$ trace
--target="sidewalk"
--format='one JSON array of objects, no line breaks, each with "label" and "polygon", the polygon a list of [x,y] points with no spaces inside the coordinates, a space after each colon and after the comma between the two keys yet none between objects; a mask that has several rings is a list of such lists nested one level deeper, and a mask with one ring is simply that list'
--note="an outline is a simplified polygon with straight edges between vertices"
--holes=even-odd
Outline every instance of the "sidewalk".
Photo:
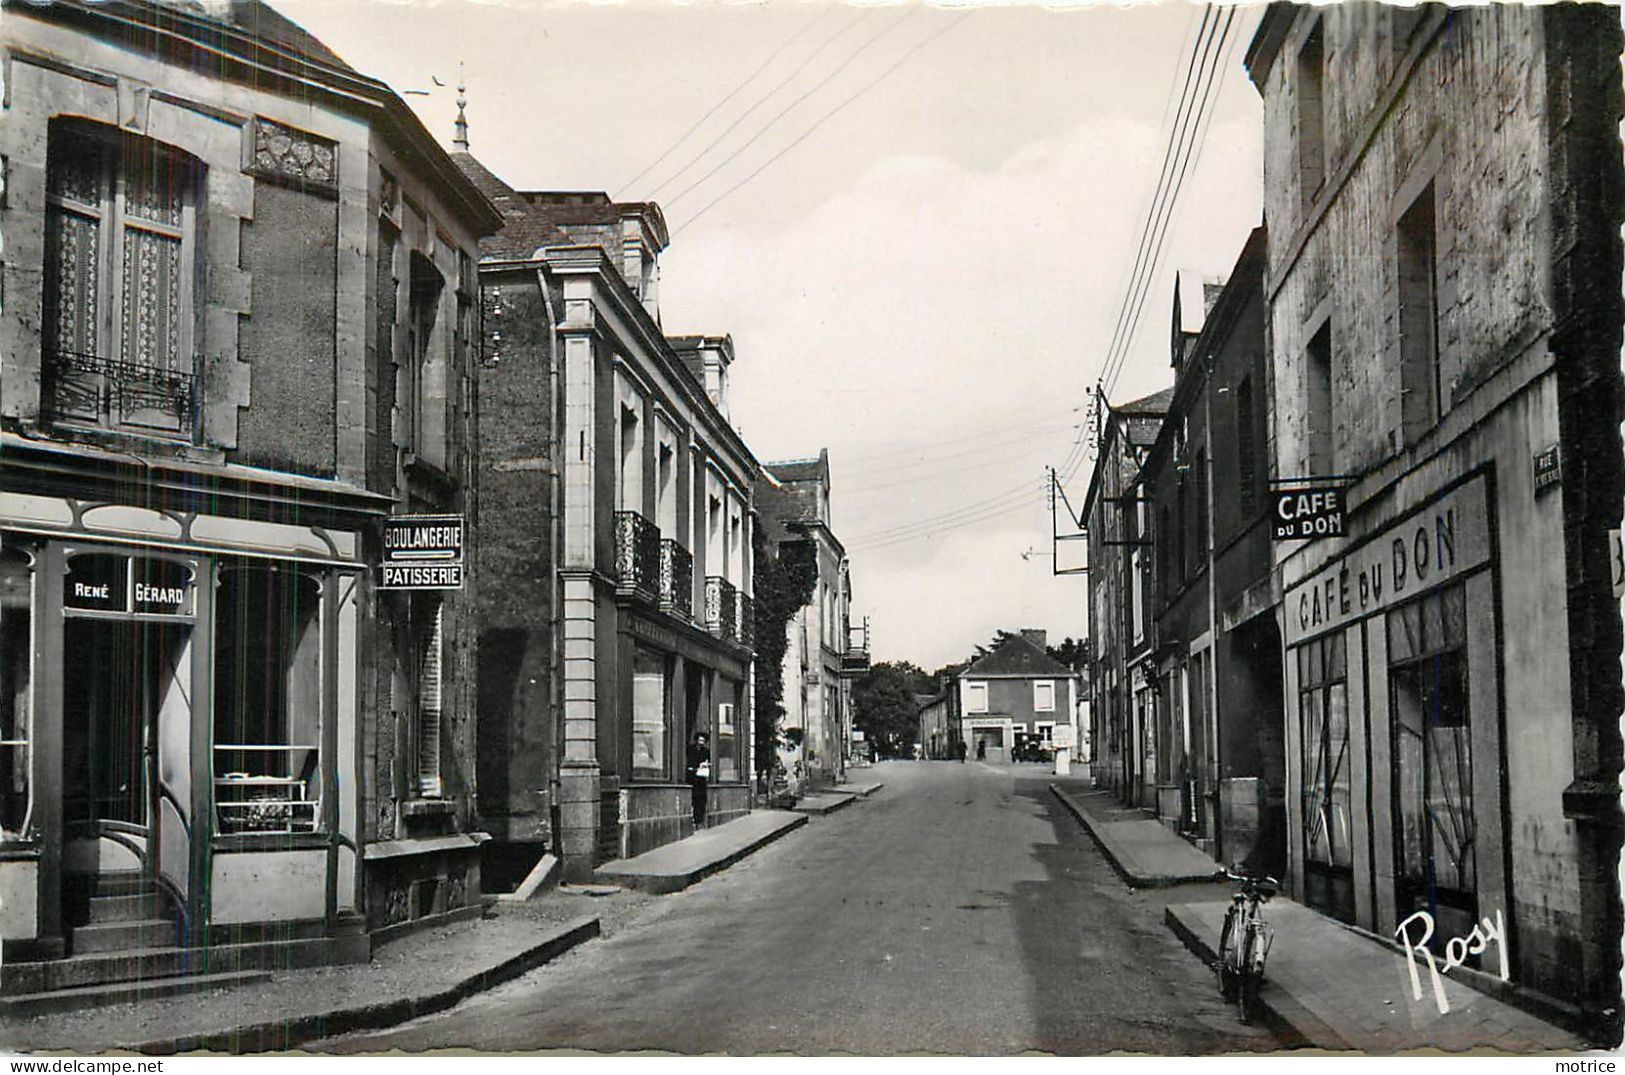
[{"label": "sidewalk", "polygon": [[428,929],[380,946],[370,963],[274,972],[266,981],[213,992],[197,992],[58,1013],[0,1018],[0,1052],[59,1051],[89,1054],[112,1050],[164,1054],[201,1050],[241,1053],[292,1049],[322,1037],[389,1026],[450,1007],[470,995],[522,975],[599,934],[601,902],[576,896],[553,895],[526,905],[503,905],[479,919]]},{"label": "sidewalk", "polygon": [[1051,790],[1092,836],[1116,869],[1129,883],[1138,887],[1158,887],[1218,878],[1224,873],[1212,859],[1141,811],[1122,808],[1109,791],[1084,790],[1081,786],[1065,790],[1059,783],[1050,783]]},{"label": "sidewalk", "polygon": [[[1487,1048],[1512,1053],[1579,1051],[1589,1047],[1578,1037],[1504,1001],[1448,977],[1441,979],[1448,1011],[1440,1013],[1425,964],[1417,967],[1422,996],[1415,1000],[1405,957],[1382,943],[1281,895],[1269,902],[1266,917],[1276,930],[1260,999],[1267,1023],[1296,1045],[1379,1054],[1426,1048],[1456,1051]],[[1130,883],[1143,887],[1213,880],[1223,873],[1212,860],[1142,812],[1121,807],[1110,793],[1050,783],[1051,790],[1097,841],[1107,858]],[[1170,904],[1165,911],[1166,924],[1200,960],[1212,964],[1228,901],[1222,900]]]},{"label": "sidewalk", "polygon": [[[1589,1048],[1580,1038],[1510,1005],[1445,976],[1442,980],[1448,1011],[1439,1011],[1426,965],[1416,966],[1422,996],[1415,999],[1405,956],[1283,896],[1269,902],[1265,917],[1276,928],[1259,1001],[1276,1028],[1312,1047],[1389,1054],[1409,1049],[1432,1048],[1453,1052],[1484,1048],[1519,1054],[1579,1051]],[[1200,959],[1212,963],[1227,904],[1223,901],[1170,905],[1166,910],[1166,923]]]},{"label": "sidewalk", "polygon": [[605,863],[593,872],[596,880],[658,894],[677,892],[730,865],[808,821],[806,814],[775,810],[756,810],[731,822],[702,830],[690,836],[634,857]]}]

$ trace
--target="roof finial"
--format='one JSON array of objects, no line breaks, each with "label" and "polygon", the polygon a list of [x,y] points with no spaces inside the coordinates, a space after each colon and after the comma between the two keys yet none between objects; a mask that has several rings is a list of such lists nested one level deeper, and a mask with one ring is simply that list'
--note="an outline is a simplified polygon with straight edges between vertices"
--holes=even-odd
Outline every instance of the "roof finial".
[{"label": "roof finial", "polygon": [[459,65],[459,78],[457,88],[457,115],[455,124],[454,147],[465,152],[469,151],[468,124],[465,112],[467,102],[466,93],[466,83],[464,75],[464,65],[460,60]]}]

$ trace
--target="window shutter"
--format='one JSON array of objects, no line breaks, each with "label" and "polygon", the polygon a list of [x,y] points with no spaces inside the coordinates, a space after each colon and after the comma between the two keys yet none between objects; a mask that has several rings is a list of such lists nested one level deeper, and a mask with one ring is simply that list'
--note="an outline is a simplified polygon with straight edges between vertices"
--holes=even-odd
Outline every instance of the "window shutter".
[{"label": "window shutter", "polygon": [[437,796],[442,793],[440,759],[442,692],[443,605],[437,604],[423,633],[418,681],[418,716],[417,775],[419,794],[426,796]]}]

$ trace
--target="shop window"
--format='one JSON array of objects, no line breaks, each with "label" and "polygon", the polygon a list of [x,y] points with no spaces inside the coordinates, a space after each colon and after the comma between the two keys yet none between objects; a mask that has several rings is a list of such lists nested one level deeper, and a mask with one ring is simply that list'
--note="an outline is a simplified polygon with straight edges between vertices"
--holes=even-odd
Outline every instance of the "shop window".
[{"label": "shop window", "polygon": [[634,654],[632,684],[632,775],[636,778],[660,780],[669,778],[669,674],[665,658],[661,654],[639,648]]},{"label": "shop window", "polygon": [[322,665],[321,587],[317,578],[290,568],[226,565],[221,567],[216,602],[213,734],[214,780],[218,833],[313,832],[320,826]]},{"label": "shop window", "polygon": [[26,555],[16,550],[0,551],[0,835],[11,837],[26,835],[30,805],[30,763],[32,660],[32,568]]},{"label": "shop window", "polygon": [[984,682],[968,682],[967,687],[967,712],[974,713],[988,713],[988,685]]},{"label": "shop window", "polygon": [[1463,935],[1472,928],[1476,915],[1475,821],[1474,816],[1464,587],[1454,586],[1394,610],[1387,617],[1392,718],[1397,882],[1401,920],[1415,909],[1430,909],[1443,936]]},{"label": "shop window", "polygon": [[1397,230],[1397,260],[1403,435],[1408,446],[1436,425],[1443,410],[1437,332],[1434,184],[1430,182],[1400,218]]},{"label": "shop window", "polygon": [[56,419],[91,425],[130,428],[189,439],[193,433],[198,396],[194,358],[194,281],[197,275],[197,209],[203,169],[192,157],[151,140],[81,121],[57,120],[50,125],[47,158],[44,338],[45,407]]},{"label": "shop window", "polygon": [[1033,682],[1033,708],[1035,712],[1055,712],[1055,683],[1051,680],[1039,680]]},{"label": "shop window", "polygon": [[1347,921],[1353,921],[1351,802],[1346,644],[1343,632],[1336,632],[1297,648],[1298,693],[1302,756],[1301,811],[1308,900],[1312,906]]}]

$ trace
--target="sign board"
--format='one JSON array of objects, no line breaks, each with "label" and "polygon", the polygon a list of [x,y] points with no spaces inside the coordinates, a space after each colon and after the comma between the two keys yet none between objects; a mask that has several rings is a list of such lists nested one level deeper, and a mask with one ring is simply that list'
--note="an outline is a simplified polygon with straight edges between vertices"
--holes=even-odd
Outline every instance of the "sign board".
[{"label": "sign board", "polygon": [[465,531],[464,517],[459,514],[439,515],[402,515],[389,518],[383,524],[383,557],[379,567],[379,589],[418,590],[460,589],[463,583]]},{"label": "sign board", "polygon": [[191,616],[196,586],[192,568],[183,563],[163,559],[134,557],[111,553],[84,553],[70,556],[64,576],[63,605],[71,610],[175,616]]},{"label": "sign board", "polygon": [[1074,730],[1071,724],[1057,724],[1050,729],[1050,744],[1057,749],[1071,749],[1074,745]]},{"label": "sign board", "polygon": [[851,735],[853,742],[861,742],[865,741],[865,732],[860,729],[853,729]]},{"label": "sign board", "polygon": [[1537,452],[1533,458],[1533,476],[1535,492],[1539,493],[1556,486],[1561,482],[1561,457],[1559,445],[1553,444]]},{"label": "sign board", "polygon": [[1332,486],[1305,486],[1297,488],[1279,489],[1275,491],[1273,536],[1277,540],[1309,539],[1344,535],[1345,505],[1342,488]]}]

